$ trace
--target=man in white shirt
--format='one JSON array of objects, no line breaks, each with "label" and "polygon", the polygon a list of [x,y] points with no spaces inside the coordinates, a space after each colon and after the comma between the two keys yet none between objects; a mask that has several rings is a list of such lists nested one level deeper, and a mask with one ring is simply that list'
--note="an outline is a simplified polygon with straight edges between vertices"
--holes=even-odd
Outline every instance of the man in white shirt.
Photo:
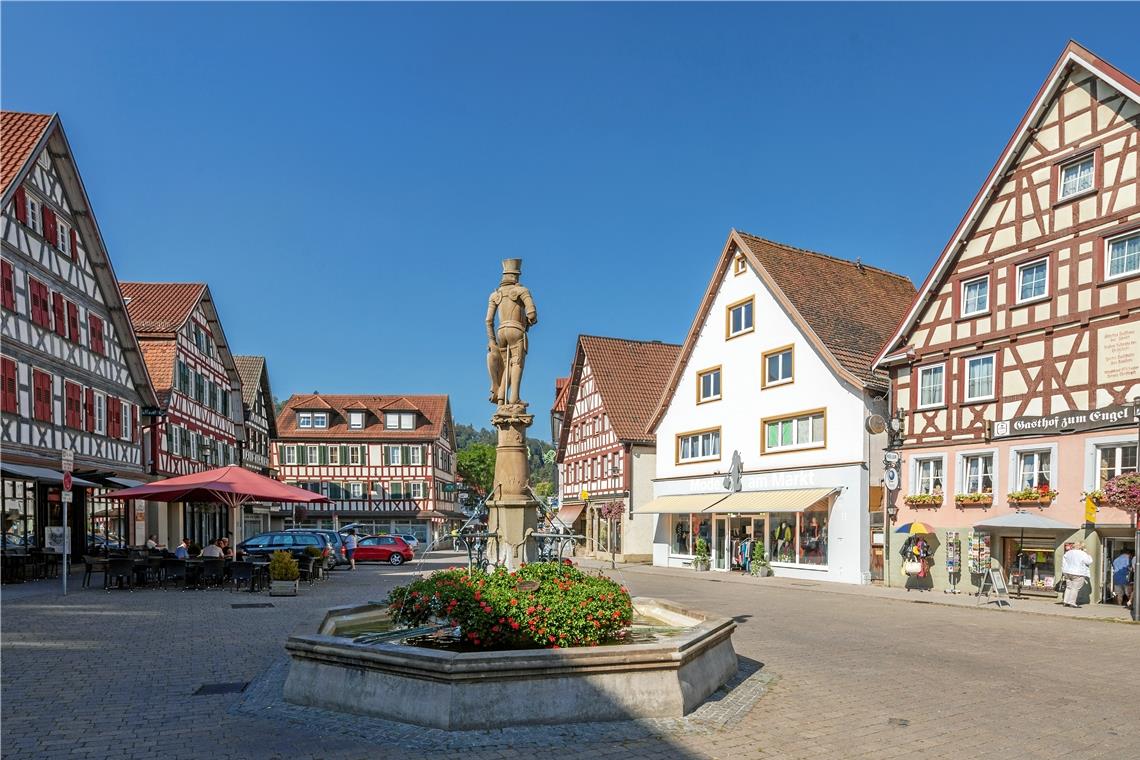
[{"label": "man in white shirt", "polygon": [[1064,598],[1064,606],[1076,608],[1079,593],[1090,576],[1090,567],[1093,561],[1090,555],[1085,552],[1083,542],[1076,542],[1073,547],[1064,553],[1062,561],[1062,572],[1065,583]]},{"label": "man in white shirt", "polygon": [[200,556],[203,558],[224,558],[224,553],[220,545],[220,539],[204,547],[204,548]]}]

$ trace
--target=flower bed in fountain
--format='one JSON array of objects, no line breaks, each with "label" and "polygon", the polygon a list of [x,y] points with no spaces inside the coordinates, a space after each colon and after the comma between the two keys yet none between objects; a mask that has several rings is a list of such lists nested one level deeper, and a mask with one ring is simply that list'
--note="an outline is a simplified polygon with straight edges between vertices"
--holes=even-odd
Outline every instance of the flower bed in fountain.
[{"label": "flower bed in fountain", "polygon": [[469,574],[466,570],[457,568],[438,572],[392,591],[388,600],[392,620],[397,624],[412,627],[433,623],[446,624],[460,628],[465,644],[477,649],[498,650],[592,646],[624,640],[633,616],[633,605],[626,589],[605,576],[585,574],[567,560],[564,564],[546,563],[525,565],[513,572],[498,568],[489,573]]}]

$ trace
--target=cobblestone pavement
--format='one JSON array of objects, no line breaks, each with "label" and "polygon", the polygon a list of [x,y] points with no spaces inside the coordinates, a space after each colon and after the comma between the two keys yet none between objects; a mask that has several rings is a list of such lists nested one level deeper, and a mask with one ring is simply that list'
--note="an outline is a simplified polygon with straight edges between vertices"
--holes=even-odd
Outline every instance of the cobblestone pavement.
[{"label": "cobblestone pavement", "polygon": [[[738,619],[735,647],[748,665],[768,677],[767,691],[749,709],[719,730],[692,732],[667,722],[651,730],[586,732],[553,728],[504,732],[502,744],[481,741],[464,758],[528,758],[556,752],[559,757],[684,758],[940,758],[1135,757],[1138,712],[1130,676],[1140,647],[1140,625],[899,602],[872,596],[819,593],[789,586],[735,584],[703,574],[682,575],[618,569],[612,573],[636,594],[656,596]],[[65,599],[43,582],[3,588],[0,611],[2,646],[0,753],[5,758],[344,758],[452,756],[456,751],[434,752],[366,741],[368,718],[344,715],[342,732],[326,719],[286,720],[249,714],[250,693],[194,695],[200,685],[253,682],[249,690],[266,689],[281,668],[284,638],[295,629],[313,631],[327,607],[383,597],[392,586],[408,580],[411,570],[370,566],[354,573],[344,571],[291,599],[211,591],[74,592]],[[233,609],[232,604],[273,602],[274,607]]]}]

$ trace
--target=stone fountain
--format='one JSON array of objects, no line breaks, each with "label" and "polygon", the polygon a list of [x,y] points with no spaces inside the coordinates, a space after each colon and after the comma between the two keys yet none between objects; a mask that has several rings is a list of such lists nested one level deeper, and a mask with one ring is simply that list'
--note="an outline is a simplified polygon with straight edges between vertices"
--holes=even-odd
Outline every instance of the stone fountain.
[{"label": "stone fountain", "polygon": [[[290,636],[286,646],[292,661],[283,694],[289,702],[448,730],[501,728],[515,725],[680,717],[690,713],[737,672],[738,665],[731,638],[736,623],[658,599],[634,598],[634,642],[604,646],[500,651],[452,651],[422,645],[411,632],[392,629],[386,604],[372,603],[330,610],[316,633]],[[533,420],[519,394],[531,328],[537,321],[537,312],[529,290],[520,284],[521,259],[504,260],[501,284],[490,296],[486,317],[490,398],[496,407],[491,419],[498,433],[494,486],[487,502],[492,561],[511,569],[535,559],[537,548],[531,537],[537,530],[539,509],[528,488],[527,431]]]}]

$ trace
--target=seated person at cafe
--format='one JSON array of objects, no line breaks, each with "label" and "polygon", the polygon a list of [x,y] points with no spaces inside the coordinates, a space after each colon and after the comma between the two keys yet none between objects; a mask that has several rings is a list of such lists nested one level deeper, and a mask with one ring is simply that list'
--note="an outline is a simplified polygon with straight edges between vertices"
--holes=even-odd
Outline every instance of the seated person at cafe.
[{"label": "seated person at cafe", "polygon": [[216,539],[213,543],[206,545],[199,556],[203,558],[224,558],[224,553],[221,544],[223,539]]},{"label": "seated person at cafe", "polygon": [[234,555],[233,549],[230,545],[228,538],[220,538],[218,543],[222,550],[224,558],[233,559]]},{"label": "seated person at cafe", "polygon": [[188,538],[183,538],[179,546],[175,549],[174,554],[177,559],[188,559],[190,555],[189,552],[189,548],[191,544],[191,540]]},{"label": "seated person at cafe", "polygon": [[147,539],[145,543],[146,550],[162,550],[166,549],[166,545],[157,543],[157,535],[151,534]]}]

